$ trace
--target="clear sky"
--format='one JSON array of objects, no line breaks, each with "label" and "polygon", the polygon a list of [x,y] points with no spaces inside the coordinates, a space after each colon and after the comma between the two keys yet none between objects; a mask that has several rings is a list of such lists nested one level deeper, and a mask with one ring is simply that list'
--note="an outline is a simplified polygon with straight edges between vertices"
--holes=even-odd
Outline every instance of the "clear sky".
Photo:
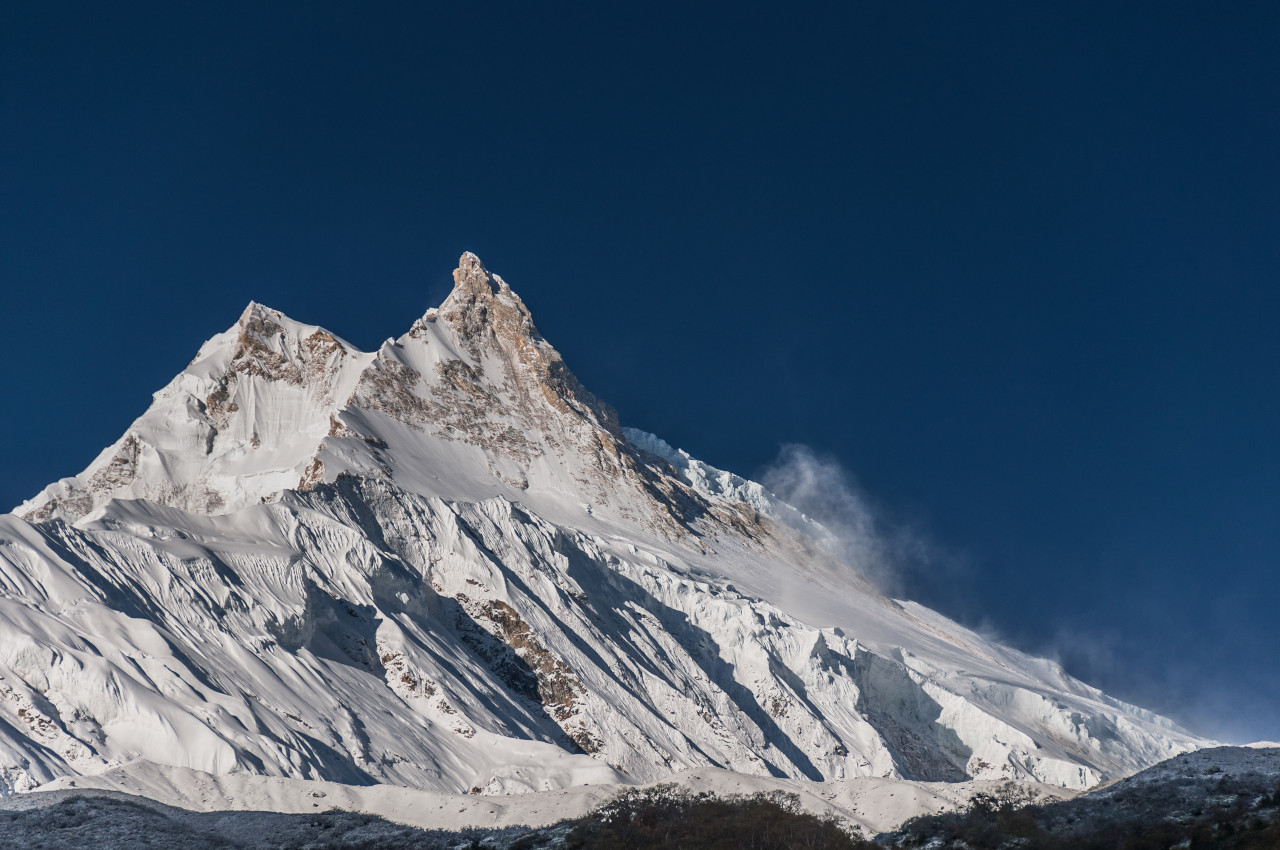
[{"label": "clear sky", "polygon": [[114,3],[9,2],[0,7],[0,410],[0,501],[7,508],[89,463],[212,334],[230,326],[251,298],[372,348],[443,298],[458,254],[472,249],[512,284],[585,384],[617,406],[625,423],[649,429],[717,466],[762,475],[785,443],[800,443],[846,468],[888,522],[932,542],[933,558],[903,568],[902,591],[1030,651],[1057,654],[1073,672],[1115,694],[1176,717],[1195,731],[1243,741],[1280,735],[1280,3],[1012,3],[556,4]]}]

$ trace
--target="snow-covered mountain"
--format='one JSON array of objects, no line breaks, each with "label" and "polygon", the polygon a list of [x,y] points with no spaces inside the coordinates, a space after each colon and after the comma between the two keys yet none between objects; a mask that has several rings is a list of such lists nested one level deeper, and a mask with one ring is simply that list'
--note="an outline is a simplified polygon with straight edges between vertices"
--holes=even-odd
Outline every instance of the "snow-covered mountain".
[{"label": "snow-covered mountain", "polygon": [[99,773],[138,760],[184,768],[460,792],[511,793],[601,782],[648,782],[694,766],[813,780],[874,776],[927,780],[1020,778],[1080,789],[1205,744],[1161,718],[1072,680],[1058,665],[998,645],[917,604],[889,599],[831,554],[830,534],[755,484],[692,459],[654,436],[622,427],[614,410],[580,385],[507,284],[466,253],[447,301],[374,353],[361,352],[335,335],[252,303],[231,329],[211,339],[134,424],[79,475],[54,484],[0,520],[0,794],[27,790],[57,777]]}]

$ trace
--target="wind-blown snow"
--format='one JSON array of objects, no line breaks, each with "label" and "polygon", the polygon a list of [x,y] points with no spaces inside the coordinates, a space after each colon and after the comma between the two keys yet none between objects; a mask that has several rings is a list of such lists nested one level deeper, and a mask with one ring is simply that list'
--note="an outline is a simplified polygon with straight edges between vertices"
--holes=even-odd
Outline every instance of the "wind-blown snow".
[{"label": "wind-blown snow", "polygon": [[535,792],[591,784],[653,782],[693,768],[817,781],[872,777],[941,781],[1015,778],[1081,789],[1204,744],[1161,718],[1107,697],[1052,665],[995,644],[920,606],[888,599],[827,552],[821,529],[750,481],[707,466],[646,433],[622,428],[614,411],[578,383],[507,284],[464,254],[450,298],[376,353],[363,353],[327,332],[251,304],[235,327],[211,340],[122,437],[78,476],[56,483],[0,521],[0,794],[28,790],[53,779],[122,770],[138,760],[196,771],[491,794]]},{"label": "wind-blown snow", "polygon": [[669,462],[679,473],[682,479],[698,493],[706,497],[744,503],[764,514],[772,517],[777,514],[779,507],[761,485],[726,471],[717,469],[692,457],[686,451],[675,449],[658,436],[633,428],[623,428],[623,433],[632,444]]}]

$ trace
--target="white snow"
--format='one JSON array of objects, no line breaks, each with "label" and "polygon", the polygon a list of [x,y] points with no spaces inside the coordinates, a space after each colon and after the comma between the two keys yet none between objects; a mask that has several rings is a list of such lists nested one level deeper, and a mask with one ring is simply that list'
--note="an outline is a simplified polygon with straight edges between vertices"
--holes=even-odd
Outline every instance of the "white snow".
[{"label": "white snow", "polygon": [[[0,796],[60,779],[142,782],[156,799],[213,783],[224,798],[258,799],[299,779],[370,787],[347,796],[468,792],[596,802],[603,786],[699,776],[748,785],[770,776],[883,803],[876,780],[1016,779],[1081,789],[1206,744],[1165,720],[1073,680],[1058,666],[995,644],[921,606],[886,598],[823,547],[825,531],[751,482],[701,463],[654,436],[617,426],[613,412],[573,380],[509,287],[465,254],[450,299],[372,354],[257,305],[209,343],[128,431],[78,476],[56,483],[0,521]],[[927,782],[919,806],[950,797]]]},{"label": "white snow", "polygon": [[[212,774],[137,761],[93,777],[60,778],[39,790],[111,791],[135,795],[194,811],[268,811],[304,813],[335,809],[376,815],[395,822],[422,828],[457,830],[469,827],[542,826],[587,814],[628,786],[600,784],[510,796],[447,794],[386,785],[360,786],[244,774]],[[981,780],[958,783],[920,782],[863,777],[824,783],[743,775],[710,767],[674,774],[670,781],[693,794],[746,795],[779,791],[797,794],[802,809],[822,816],[835,815],[871,835],[891,830],[913,817],[961,808],[975,793],[992,792],[999,783]],[[1027,784],[1024,788],[1041,800],[1068,799],[1075,793],[1046,785]]]}]

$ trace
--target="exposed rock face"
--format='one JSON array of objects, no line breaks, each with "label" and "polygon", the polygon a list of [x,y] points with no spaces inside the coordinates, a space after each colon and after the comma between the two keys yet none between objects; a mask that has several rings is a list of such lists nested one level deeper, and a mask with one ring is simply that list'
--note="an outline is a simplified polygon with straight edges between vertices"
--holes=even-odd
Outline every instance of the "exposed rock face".
[{"label": "exposed rock face", "polygon": [[580,385],[506,283],[464,254],[449,298],[375,353],[362,353],[328,332],[252,304],[233,328],[210,341],[127,432],[80,475],[57,483],[0,522],[0,794],[142,758],[184,767],[500,793],[602,781],[653,780],[699,765],[814,780],[869,775],[927,779],[1026,778],[1080,788],[1200,744],[1162,718],[1107,698],[1049,664],[1000,647],[919,606],[888,600],[826,553],[823,531],[752,483],[694,460],[649,434],[621,429],[616,412]]},{"label": "exposed rock face", "polygon": [[[640,522],[667,535],[685,536],[698,518],[713,517],[738,526],[742,520],[735,510],[725,511],[699,496],[667,461],[639,450],[624,437],[615,410],[584,388],[553,347],[539,334],[524,303],[501,278],[488,272],[473,254],[464,254],[454,275],[455,287],[439,310],[431,310],[393,345],[384,346],[362,376],[341,417],[348,432],[367,440],[377,423],[364,424],[363,412],[383,413],[415,430],[444,441],[464,443],[478,450],[490,475],[507,487],[504,494],[523,499],[528,490],[577,491],[592,508]],[[388,466],[380,456],[365,454],[373,462],[357,467],[365,475]]]},{"label": "exposed rock face", "polygon": [[501,278],[490,274],[474,254],[466,253],[454,273],[455,288],[439,311],[440,317],[452,324],[459,338],[464,340],[474,360],[480,360],[483,352],[491,352],[508,362],[506,379],[511,382],[513,393],[529,404],[531,385],[521,377],[531,375],[532,385],[550,406],[563,413],[577,416],[589,423],[603,428],[618,440],[623,439],[616,411],[584,388],[569,370],[560,356],[538,333],[529,312],[521,300]]}]

